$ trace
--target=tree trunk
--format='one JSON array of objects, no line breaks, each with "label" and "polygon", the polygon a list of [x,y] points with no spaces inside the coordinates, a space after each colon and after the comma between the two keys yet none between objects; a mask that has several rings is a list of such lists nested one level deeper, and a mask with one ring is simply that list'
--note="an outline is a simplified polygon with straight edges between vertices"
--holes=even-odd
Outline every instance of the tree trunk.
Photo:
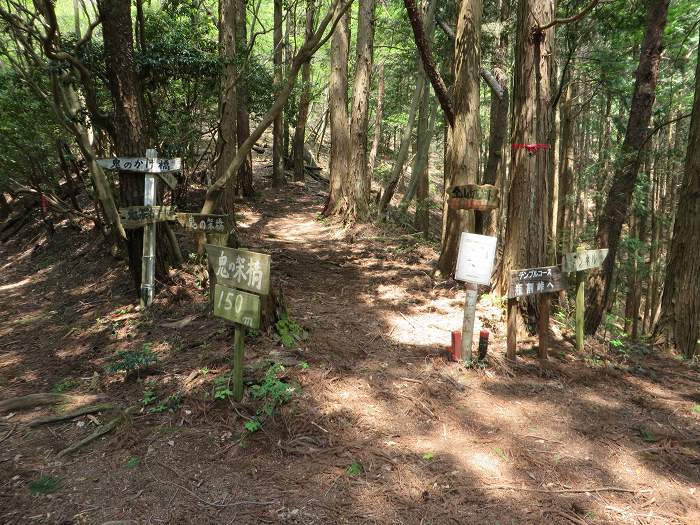
[{"label": "tree trunk", "polygon": [[[238,119],[237,104],[237,86],[238,66],[237,61],[236,20],[237,0],[219,0],[219,54],[224,65],[221,80],[219,103],[220,109],[220,119],[216,149],[216,179],[222,177],[226,169],[236,154],[238,145],[237,136],[237,123]],[[222,211],[227,214],[233,215],[235,211],[235,201],[237,197],[237,181],[233,179],[226,184],[221,205]]]},{"label": "tree trunk", "polygon": [[[494,50],[493,63],[493,73],[504,95],[500,98],[491,91],[490,117],[490,123],[488,145],[488,157],[483,176],[483,183],[495,185],[503,159],[503,148],[508,129],[508,115],[509,103],[508,80],[507,76],[509,41],[506,25],[510,14],[510,0],[499,0],[500,6],[500,13],[499,20],[500,26],[498,47]],[[498,210],[492,211],[476,211],[475,216],[475,232],[492,236],[497,234],[498,226]]]},{"label": "tree trunk", "polygon": [[349,192],[354,191],[354,198],[345,211],[346,220],[350,221],[367,219],[369,214],[369,200],[371,185],[371,179],[368,175],[367,168],[367,136],[369,91],[371,82],[372,63],[373,59],[374,23],[374,15],[376,0],[359,0],[357,45],[351,119],[350,120],[350,178],[353,187]]},{"label": "tree trunk", "polygon": [[[550,97],[554,28],[544,30],[534,29],[541,23],[552,20],[554,15],[553,2],[549,0],[520,0],[518,5],[512,122],[512,144],[547,143],[550,135],[551,116]],[[507,290],[510,271],[520,268],[540,267],[546,265],[547,255],[548,195],[548,163],[552,149],[541,149],[531,154],[521,147],[512,151],[511,168],[512,181],[508,197],[508,210],[505,242],[499,277],[499,287],[503,295]],[[528,299],[526,311],[527,326],[533,331],[536,327],[537,301]]]},{"label": "tree trunk", "polygon": [[379,78],[378,82],[377,105],[375,117],[375,123],[373,140],[369,155],[367,171],[370,178],[372,178],[376,162],[381,136],[381,126],[383,115],[383,109],[385,89],[384,63],[379,64],[378,72]]},{"label": "tree trunk", "polygon": [[325,207],[324,215],[340,214],[345,206],[345,199],[353,197],[344,195],[343,190],[349,177],[349,161],[350,139],[348,115],[348,64],[350,33],[350,15],[349,10],[341,19],[333,34],[331,42],[331,75],[329,85],[330,130],[331,139],[330,150],[329,171],[330,185],[328,199]]},{"label": "tree trunk", "polygon": [[429,156],[431,139],[433,135],[436,109],[427,96],[429,91],[427,84],[424,90],[425,108],[421,107],[422,112],[429,115],[419,115],[419,120],[417,132],[417,157],[414,163],[415,182],[413,178],[406,193],[416,195],[416,209],[414,219],[414,228],[423,233],[423,237],[427,239],[429,235],[429,219],[430,215],[429,185],[430,181],[429,172]]},{"label": "tree trunk", "polygon": [[627,215],[640,164],[640,151],[647,138],[647,130],[655,97],[655,93],[662,47],[662,38],[667,19],[669,0],[650,0],[648,6],[647,26],[641,51],[628,123],[619,163],[598,227],[596,239],[598,248],[608,248],[609,252],[600,270],[590,272],[588,287],[585,327],[588,334],[594,334],[600,323],[609,298],[611,281],[621,230]]},{"label": "tree trunk", "polygon": [[[274,17],[273,44],[274,82],[275,93],[278,93],[282,87],[283,75],[283,50],[282,27],[283,16],[282,7],[282,0],[274,0],[274,8],[273,19]],[[284,123],[284,117],[282,111],[275,118],[273,124],[273,167],[272,182],[273,186],[278,187],[284,185],[285,181],[284,170],[284,131],[283,127]]]},{"label": "tree trunk", "polygon": [[575,91],[576,86],[571,79],[564,90],[564,99],[561,106],[561,153],[559,174],[560,178],[558,203],[559,209],[557,215],[558,222],[557,233],[562,253],[569,253],[573,251],[572,219],[575,215],[575,210],[573,206],[572,197],[574,178],[574,164],[575,148],[574,135],[575,125],[574,104],[576,96]]},{"label": "tree trunk", "polygon": [[[310,91],[311,69],[310,60],[302,66],[302,91],[299,104],[297,121],[294,138],[294,180],[304,182],[304,159],[305,137],[308,114],[311,95]],[[310,39],[313,34],[314,14],[314,0],[307,0],[307,6],[305,32],[305,39]]]},{"label": "tree trunk", "polygon": [[[447,192],[450,186],[476,183],[478,179],[480,132],[479,114],[480,90],[480,53],[482,0],[462,0],[459,7],[454,54],[454,68],[455,76],[453,90],[454,123],[451,132],[450,176],[449,185],[444,188]],[[455,268],[460,235],[464,231],[474,231],[474,215],[472,211],[448,209],[447,214],[438,267],[443,276],[451,275]]]},{"label": "tree trunk", "polygon": [[[248,72],[246,68],[239,76],[236,86],[236,107],[237,117],[236,130],[237,146],[241,147],[250,134],[250,121],[248,107],[249,103]],[[243,60],[247,52],[246,1],[242,0],[235,0],[235,22],[236,54],[239,58],[239,63]],[[238,171],[236,186],[236,191],[238,195],[248,198],[254,197],[252,155],[249,151]]]},{"label": "tree trunk", "polygon": [[[144,156],[146,148],[144,131],[145,127],[141,87],[135,64],[130,3],[119,0],[99,0],[98,7],[102,22],[102,31],[109,90],[114,104],[114,143],[117,156]],[[144,176],[139,174],[119,172],[120,200],[122,206],[142,206],[144,202]],[[137,294],[140,290],[141,280],[143,238],[143,229],[134,229],[127,232],[127,247],[130,270]],[[169,261],[160,248],[156,255],[155,270],[156,278],[162,282],[168,280],[167,272]],[[163,234],[161,228],[157,228],[157,246],[161,248],[166,246],[167,240]]]},{"label": "tree trunk", "polygon": [[696,70],[694,103],[692,112],[683,179],[680,190],[680,196],[666,272],[665,284],[662,298],[660,319],[655,329],[656,337],[663,337],[672,344],[689,359],[696,354],[700,335],[700,257],[700,56]]}]

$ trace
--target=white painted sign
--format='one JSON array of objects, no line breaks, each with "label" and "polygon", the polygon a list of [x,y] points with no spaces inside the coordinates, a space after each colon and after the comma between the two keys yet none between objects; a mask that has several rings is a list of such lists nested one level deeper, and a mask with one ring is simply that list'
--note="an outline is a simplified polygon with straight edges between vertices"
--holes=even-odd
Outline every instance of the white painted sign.
[{"label": "white painted sign", "polygon": [[497,241],[497,237],[494,237],[462,232],[461,235],[455,275],[455,279],[484,285],[489,285],[495,258]]},{"label": "white painted sign", "polygon": [[181,158],[168,159],[154,158],[134,158],[114,157],[116,158],[97,159],[97,163],[103,168],[108,170],[125,171],[141,173],[167,173],[181,171]]},{"label": "white painted sign", "polygon": [[562,271],[567,272],[575,272],[600,267],[606,258],[608,253],[608,249],[599,249],[595,250],[587,250],[574,253],[566,254],[562,257]]}]

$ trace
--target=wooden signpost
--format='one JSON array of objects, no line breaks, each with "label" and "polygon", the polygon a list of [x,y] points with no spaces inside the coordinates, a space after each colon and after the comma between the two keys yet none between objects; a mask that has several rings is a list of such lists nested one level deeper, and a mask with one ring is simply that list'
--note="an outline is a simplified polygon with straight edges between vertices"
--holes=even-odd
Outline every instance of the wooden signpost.
[{"label": "wooden signpost", "polygon": [[575,316],[576,342],[577,350],[583,351],[584,347],[584,324],[585,302],[585,271],[589,269],[600,267],[608,254],[608,249],[587,250],[583,247],[578,247],[576,253],[565,254],[562,259],[562,268],[564,272],[572,273],[576,272],[576,311]]},{"label": "wooden signpost", "polygon": [[498,207],[500,203],[498,190],[495,186],[487,184],[483,185],[469,184],[468,185],[454,186],[449,190],[449,199],[448,204],[451,209],[468,209],[485,211],[486,210],[492,210]]},{"label": "wooden signpost", "polygon": [[547,359],[547,349],[548,345],[547,336],[549,325],[550,299],[550,293],[556,292],[565,289],[567,285],[566,277],[558,266],[549,266],[536,268],[511,271],[508,292],[507,325],[507,348],[506,355],[508,360],[514,362],[516,357],[517,331],[516,321],[517,317],[518,299],[524,297],[532,295],[539,295],[539,315],[538,324],[539,346],[539,357],[543,360]]},{"label": "wooden signpost", "polygon": [[131,229],[140,228],[151,223],[176,220],[176,216],[175,207],[171,206],[127,206],[119,209],[120,219],[124,228]]},{"label": "wooden signpost", "polygon": [[211,233],[223,233],[227,234],[232,231],[234,226],[231,216],[227,215],[208,215],[193,213],[186,213],[182,212],[176,214],[175,220],[188,231]]},{"label": "wooden signpost", "polygon": [[478,284],[489,285],[495,257],[497,238],[464,232],[461,235],[455,275],[455,279],[466,282],[465,288],[466,292],[461,343],[461,359],[472,365],[472,350],[476,303],[477,303]]},{"label": "wooden signpost", "polygon": [[260,309],[261,303],[259,295],[268,295],[270,286],[270,256],[243,249],[236,249],[208,244],[205,246],[210,264],[217,281],[213,286],[214,304],[214,315],[225,319],[234,323],[233,391],[235,400],[240,401],[243,396],[244,337],[246,328],[256,329],[260,327]]}]

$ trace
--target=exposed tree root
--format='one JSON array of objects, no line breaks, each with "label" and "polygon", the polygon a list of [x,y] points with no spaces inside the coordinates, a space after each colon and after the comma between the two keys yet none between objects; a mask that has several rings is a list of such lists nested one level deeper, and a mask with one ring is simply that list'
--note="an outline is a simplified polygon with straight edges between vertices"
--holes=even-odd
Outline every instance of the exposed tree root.
[{"label": "exposed tree root", "polygon": [[38,393],[24,396],[15,397],[0,401],[0,413],[13,410],[24,409],[47,404],[54,404],[62,402],[67,402],[75,400],[81,400],[85,399],[89,402],[93,402],[99,400],[100,396],[79,396],[54,393]]},{"label": "exposed tree root", "polygon": [[115,405],[108,403],[103,403],[101,404],[85,406],[65,413],[60,415],[43,417],[32,420],[29,424],[30,427],[40,426],[39,425],[63,421],[84,415],[102,411],[110,410],[115,408]]},{"label": "exposed tree root", "polygon": [[107,423],[85,438],[60,451],[56,457],[60,458],[75,451],[116,428],[120,424],[128,419],[139,407],[133,406],[126,409],[116,417],[111,420]]}]

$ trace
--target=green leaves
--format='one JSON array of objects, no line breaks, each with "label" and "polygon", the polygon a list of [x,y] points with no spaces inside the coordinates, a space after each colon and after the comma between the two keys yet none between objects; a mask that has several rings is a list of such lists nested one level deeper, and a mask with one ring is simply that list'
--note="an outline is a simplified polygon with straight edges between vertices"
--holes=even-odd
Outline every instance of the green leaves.
[{"label": "green leaves", "polygon": [[36,480],[30,482],[28,486],[30,493],[35,496],[42,494],[46,494],[54,492],[58,489],[59,485],[58,479],[50,476],[43,476]]},{"label": "green leaves", "polygon": [[641,427],[640,426],[639,431],[641,436],[644,441],[649,442],[656,442],[658,439],[653,433]]},{"label": "green leaves", "polygon": [[355,460],[347,467],[346,472],[349,476],[354,477],[359,476],[363,471],[364,473],[364,468],[361,462]]}]

